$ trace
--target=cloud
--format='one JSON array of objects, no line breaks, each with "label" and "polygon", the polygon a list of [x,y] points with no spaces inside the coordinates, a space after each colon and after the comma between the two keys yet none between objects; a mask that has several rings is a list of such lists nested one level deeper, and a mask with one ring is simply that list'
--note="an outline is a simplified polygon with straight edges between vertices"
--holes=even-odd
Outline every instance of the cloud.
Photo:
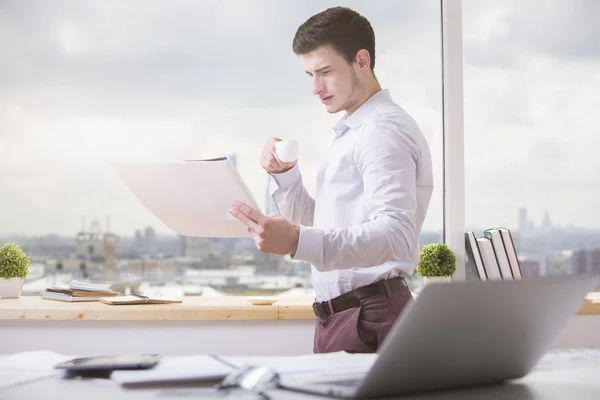
[{"label": "cloud", "polygon": [[[163,1],[103,2],[78,2],[54,1],[41,3],[33,11],[26,3],[6,2],[0,18],[0,50],[12,56],[5,59],[5,73],[0,76],[0,87],[12,94],[22,93],[25,88],[33,89],[46,88],[59,89],[60,103],[66,103],[66,113],[98,113],[110,116],[159,110],[166,103],[184,99],[208,98],[224,107],[254,105],[306,104],[310,102],[310,95],[301,64],[290,48],[298,25],[311,15],[333,4],[315,1],[286,3],[275,1],[250,2],[229,0],[221,2],[175,1],[166,6]],[[385,48],[390,41],[388,33],[392,30],[399,37],[413,38],[415,29],[422,30],[391,1],[382,1],[368,11],[383,32],[381,44]],[[386,16],[395,10],[397,26]],[[425,11],[428,7],[411,7],[410,12]],[[361,2],[349,2],[350,6],[362,9]],[[54,111],[65,110],[54,106]]]},{"label": "cloud", "polygon": [[[291,51],[292,38],[299,24],[315,13],[335,4],[330,2],[230,1],[216,2],[180,1],[131,1],[75,2],[54,0],[31,7],[18,1],[4,1],[0,6],[0,51],[4,56],[0,84],[0,186],[4,189],[0,205],[11,213],[0,213],[0,230],[27,234],[53,232],[72,234],[80,225],[80,220],[110,216],[113,230],[127,234],[150,223],[162,232],[171,232],[140,205],[110,170],[109,161],[121,159],[173,159],[204,158],[236,153],[239,171],[261,205],[267,179],[258,162],[259,152],[270,135],[300,140],[302,173],[309,191],[314,192],[315,179],[320,162],[333,138],[331,127],[342,115],[328,115],[310,93],[310,82],[304,75],[301,61]],[[441,120],[439,50],[439,7],[430,2],[400,3],[393,1],[379,1],[367,6],[357,1],[344,3],[369,17],[377,34],[378,72],[396,100],[416,117],[435,150],[441,148]],[[441,197],[438,193],[430,215],[430,227],[441,228]]]},{"label": "cloud", "polygon": [[[334,4],[325,2],[235,1],[212,2],[182,1],[141,1],[71,2],[54,0],[31,7],[19,1],[3,1],[0,6],[0,52],[4,55],[0,83],[0,207],[11,212],[0,213],[1,230],[22,233],[75,232],[82,218],[110,216],[114,230],[124,234],[149,224],[165,232],[169,231],[139,204],[110,170],[108,162],[115,159],[198,158],[237,153],[238,169],[261,205],[264,201],[265,176],[256,159],[267,137],[274,136],[301,140],[301,168],[309,191],[313,192],[317,168],[332,139],[330,126],[342,115],[327,115],[313,99],[300,62],[290,49],[296,27],[312,14]],[[467,222],[482,227],[503,224],[516,227],[516,207],[525,206],[534,211],[548,209],[553,220],[593,227],[600,223],[590,210],[600,200],[599,162],[593,150],[600,145],[597,133],[600,84],[598,52],[597,2],[546,2],[544,8],[518,2],[464,1],[465,102]],[[442,228],[441,172],[442,166],[441,74],[439,8],[436,2],[377,1],[367,6],[357,1],[346,3],[370,18],[377,35],[377,75],[396,101],[414,116],[427,138],[433,153],[436,188],[425,225],[426,229]]]},{"label": "cloud", "polygon": [[[74,234],[82,219],[110,217],[113,230],[126,235],[149,224],[161,232],[170,232],[130,194],[107,164],[112,160],[205,158],[236,153],[240,172],[260,204],[264,204],[267,178],[257,161],[260,150],[270,135],[299,140],[302,172],[309,191],[314,194],[315,177],[321,161],[332,140],[331,127],[341,115],[328,115],[310,94],[310,83],[304,75],[302,65],[290,48],[296,27],[311,15],[333,4],[328,2],[232,1],[212,2],[180,1],[130,1],[76,2],[52,0],[31,6],[18,0],[0,3],[0,53],[3,61],[0,84],[0,208],[0,230],[26,234],[54,232]],[[464,0],[463,7],[467,224],[483,228],[501,224],[516,227],[516,207],[527,206],[534,217],[548,209],[553,221],[595,228],[600,222],[594,208],[600,201],[599,160],[594,150],[599,147],[600,68],[596,1],[546,2],[544,8],[516,1]],[[355,1],[346,3],[370,18],[377,35],[377,75],[394,99],[413,116],[425,134],[432,150],[436,186],[424,229],[442,229],[442,142],[440,8],[435,2],[376,1],[368,5]]]},{"label": "cloud", "polygon": [[600,35],[600,26],[597,22],[597,18],[600,13],[600,2],[593,0],[577,0],[566,2],[555,0],[549,0],[541,7],[539,3],[531,2],[519,3],[519,11],[506,16],[509,27],[509,35],[505,40],[520,44],[524,50],[534,51],[538,53],[553,55],[560,57],[580,59],[584,58],[600,58],[600,47],[597,42]]},{"label": "cloud", "polygon": [[[585,57],[573,58],[560,54],[548,54],[541,42],[540,49],[521,57],[518,68],[506,68],[502,62],[492,66],[469,63],[465,64],[465,130],[467,225],[483,228],[499,225],[517,226],[517,207],[527,207],[540,221],[544,211],[548,211],[555,222],[593,228],[600,222],[590,205],[600,199],[600,179],[596,173],[600,165],[593,149],[600,147],[600,138],[597,134],[600,120],[596,111],[600,105],[600,74],[600,60]],[[470,29],[471,25],[467,25],[466,36],[477,36]]]},{"label": "cloud", "polygon": [[600,13],[600,2],[593,0],[576,0],[565,3],[559,0],[545,0],[543,5],[539,2],[505,1],[501,3],[493,1],[465,0],[464,4],[465,52],[465,61],[475,66],[490,68],[519,68],[527,65],[531,57],[541,55],[573,61],[590,59],[597,61],[600,57],[600,47],[597,42],[600,35],[600,26],[597,22],[597,17]]}]

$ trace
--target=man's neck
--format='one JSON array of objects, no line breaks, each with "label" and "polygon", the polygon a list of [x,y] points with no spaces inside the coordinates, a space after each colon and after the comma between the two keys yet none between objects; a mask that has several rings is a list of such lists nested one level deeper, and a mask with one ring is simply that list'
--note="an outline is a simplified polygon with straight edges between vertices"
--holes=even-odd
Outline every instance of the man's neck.
[{"label": "man's neck", "polygon": [[349,108],[345,110],[348,115],[350,115],[353,113],[363,104],[376,93],[380,91],[381,87],[379,83],[376,79],[373,79],[365,88],[361,97]]}]

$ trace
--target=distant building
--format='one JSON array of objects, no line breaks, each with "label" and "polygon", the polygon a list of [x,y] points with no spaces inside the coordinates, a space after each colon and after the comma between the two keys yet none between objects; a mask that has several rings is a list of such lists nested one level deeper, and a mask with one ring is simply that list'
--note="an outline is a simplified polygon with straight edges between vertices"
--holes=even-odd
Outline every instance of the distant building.
[{"label": "distant building", "polygon": [[596,249],[592,251],[591,256],[591,260],[590,273],[594,275],[600,275],[600,249]]},{"label": "distant building", "polygon": [[156,232],[155,232],[154,228],[153,228],[149,226],[145,228],[144,233],[144,242],[145,246],[144,246],[147,250],[152,251],[156,250],[158,244]]},{"label": "distant building", "polygon": [[541,227],[545,234],[546,233],[547,233],[553,229],[553,226],[548,212],[545,212],[542,222]]},{"label": "distant building", "polygon": [[528,232],[529,225],[527,208],[522,207],[518,209],[518,221],[519,231],[522,236],[526,235]]},{"label": "distant building", "polygon": [[255,260],[256,272],[279,272],[285,264],[285,260],[283,256],[269,253],[259,252],[255,254]]},{"label": "distant building", "polygon": [[576,275],[600,275],[600,249],[596,249],[594,250],[580,250],[573,252],[572,259],[572,263],[573,273]]},{"label": "distant building", "polygon": [[134,233],[134,243],[136,248],[140,249],[144,247],[144,239],[141,230],[137,229],[136,229]]},{"label": "distant building", "polygon": [[212,242],[210,238],[204,238],[194,237],[180,236],[181,252],[181,256],[185,257],[196,258],[203,258],[207,256],[213,250],[213,246]]},{"label": "distant building", "polygon": [[177,274],[177,266],[173,260],[136,259],[126,261],[127,271],[132,274],[144,277],[144,280],[156,280],[160,281],[166,279],[171,279]]},{"label": "distant building", "polygon": [[153,227],[148,226],[142,230],[136,229],[134,233],[134,243],[133,247],[137,256],[144,254],[145,255],[154,255],[159,249],[159,240],[157,236],[156,232]]},{"label": "distant building", "polygon": [[575,275],[584,275],[588,273],[587,270],[589,263],[588,256],[588,252],[585,250],[581,250],[577,251],[574,251],[572,255],[572,270]]},{"label": "distant building", "polygon": [[[116,267],[116,253],[117,239],[116,235],[107,231],[102,232],[99,221],[94,220],[87,231],[83,222],[82,229],[76,234],[76,255],[79,260],[104,263],[105,267]],[[108,231],[108,220],[106,227]]]},{"label": "distant building", "polygon": [[531,260],[520,260],[519,262],[521,269],[521,271],[523,278],[532,277],[539,277],[540,275],[540,263],[539,261]]},{"label": "distant building", "polygon": [[111,243],[115,237],[114,234],[107,232],[102,232],[99,222],[95,219],[87,230],[83,226],[76,236],[76,253],[78,258],[83,259],[98,257],[96,258],[104,258],[107,251],[113,254],[115,249],[110,247]]}]

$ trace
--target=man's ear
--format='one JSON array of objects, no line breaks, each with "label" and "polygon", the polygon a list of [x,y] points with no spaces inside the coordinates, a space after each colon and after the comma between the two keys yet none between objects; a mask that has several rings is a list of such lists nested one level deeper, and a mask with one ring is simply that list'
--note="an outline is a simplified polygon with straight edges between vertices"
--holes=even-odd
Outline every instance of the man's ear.
[{"label": "man's ear", "polygon": [[360,72],[364,72],[371,69],[370,68],[371,60],[369,52],[365,49],[362,49],[358,51],[355,59],[359,70]]}]

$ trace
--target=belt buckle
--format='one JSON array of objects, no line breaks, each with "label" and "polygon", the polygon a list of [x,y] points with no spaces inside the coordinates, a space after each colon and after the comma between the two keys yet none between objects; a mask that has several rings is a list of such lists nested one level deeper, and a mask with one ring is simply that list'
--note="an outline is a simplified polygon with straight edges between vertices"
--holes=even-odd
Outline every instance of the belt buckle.
[{"label": "belt buckle", "polygon": [[315,302],[312,306],[314,314],[318,317],[320,318],[322,317],[322,313],[321,311],[322,307],[320,303]]},{"label": "belt buckle", "polygon": [[312,306],[314,312],[317,317],[321,318],[325,318],[329,316],[330,314],[329,310],[327,307],[326,302],[322,303],[315,302]]}]

